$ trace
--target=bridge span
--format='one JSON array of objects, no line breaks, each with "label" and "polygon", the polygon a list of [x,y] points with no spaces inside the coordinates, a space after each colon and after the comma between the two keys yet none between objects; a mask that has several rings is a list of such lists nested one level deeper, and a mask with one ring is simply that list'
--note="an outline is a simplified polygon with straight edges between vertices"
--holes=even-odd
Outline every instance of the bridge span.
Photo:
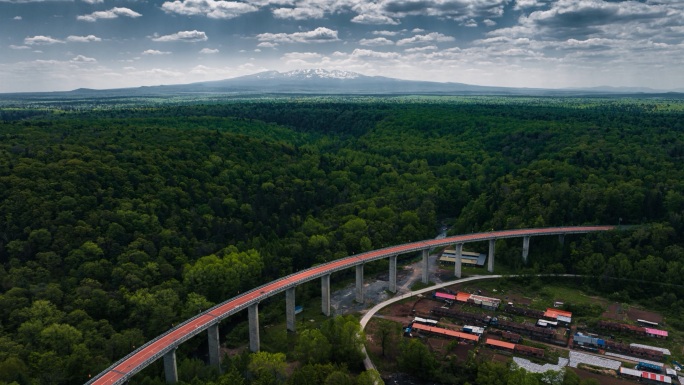
[{"label": "bridge span", "polygon": [[396,293],[397,289],[396,283],[397,255],[421,251],[424,265],[422,281],[428,283],[428,251],[433,248],[451,245],[455,245],[456,251],[455,277],[461,278],[461,251],[464,243],[483,241],[489,241],[488,272],[494,272],[495,244],[496,239],[515,238],[523,238],[522,258],[526,261],[528,256],[530,236],[558,235],[562,241],[565,235],[614,230],[616,226],[579,226],[496,231],[459,235],[438,239],[419,241],[366,252],[319,265],[281,278],[234,297],[180,324],[145,344],[118,361],[86,383],[88,385],[123,384],[134,375],[163,356],[165,377],[168,383],[175,383],[178,379],[175,352],[179,345],[206,330],[209,338],[209,360],[211,365],[220,366],[219,324],[222,320],[244,309],[248,310],[250,340],[250,350],[259,351],[258,305],[260,301],[284,291],[286,295],[286,320],[288,330],[295,331],[295,287],[301,284],[319,278],[321,279],[322,311],[325,315],[330,315],[330,275],[335,272],[353,267],[356,267],[356,300],[363,302],[363,267],[365,263],[385,258],[389,258],[389,291]]}]

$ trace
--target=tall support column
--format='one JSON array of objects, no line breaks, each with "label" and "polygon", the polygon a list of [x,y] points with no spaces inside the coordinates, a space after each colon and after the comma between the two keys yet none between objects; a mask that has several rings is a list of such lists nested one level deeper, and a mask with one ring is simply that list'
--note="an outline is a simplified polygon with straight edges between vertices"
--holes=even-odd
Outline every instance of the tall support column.
[{"label": "tall support column", "polygon": [[364,281],[363,264],[358,264],[360,265],[356,265],[356,300],[359,304],[364,302],[364,286],[363,288]]},{"label": "tall support column", "polygon": [[428,284],[429,270],[429,251],[429,249],[422,250],[422,266],[423,270],[422,275],[422,283],[424,284]]},{"label": "tall support column", "polygon": [[463,243],[459,243],[455,245],[455,268],[454,272],[456,278],[461,278],[462,276],[462,255]]},{"label": "tall support column", "polygon": [[321,277],[321,285],[322,305],[321,303],[322,309],[322,313],[327,316],[330,316],[330,273]]},{"label": "tall support column", "polygon": [[286,290],[286,326],[288,331],[295,332],[296,330],[295,305],[295,286]]},{"label": "tall support column", "polygon": [[174,384],[178,382],[178,377],[176,361],[176,349],[174,348],[163,356],[164,370],[166,382],[170,384]]},{"label": "tall support column", "polygon": [[250,352],[258,352],[260,349],[259,326],[258,311],[258,303],[249,306],[248,309],[249,333],[250,345]]},{"label": "tall support column", "polygon": [[389,257],[389,291],[393,293],[397,293],[397,279],[396,281],[397,273],[397,255],[393,255]]},{"label": "tall support column", "polygon": [[495,244],[496,240],[495,239],[491,239],[490,241],[489,239],[489,245],[488,266],[488,270],[489,272],[493,272],[494,268],[495,250]]},{"label": "tall support column", "polygon": [[215,366],[220,369],[220,350],[219,331],[219,327],[218,322],[207,329],[208,335],[208,345],[209,361],[210,365]]},{"label": "tall support column", "polygon": [[565,234],[560,234],[559,237],[559,242],[562,244],[560,245],[564,245],[564,242]]},{"label": "tall support column", "polygon": [[527,262],[529,251],[530,236],[524,236],[523,239],[523,244],[522,255],[523,261],[526,265]]}]

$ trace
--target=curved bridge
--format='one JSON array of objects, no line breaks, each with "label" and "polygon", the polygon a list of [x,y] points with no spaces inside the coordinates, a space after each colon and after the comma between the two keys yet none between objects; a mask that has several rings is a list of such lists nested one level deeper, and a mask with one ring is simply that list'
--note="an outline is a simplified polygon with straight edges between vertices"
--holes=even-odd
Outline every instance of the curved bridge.
[{"label": "curved bridge", "polygon": [[206,330],[209,338],[209,360],[212,365],[220,365],[219,338],[218,325],[224,319],[247,308],[249,313],[250,347],[252,351],[259,351],[258,302],[284,291],[286,292],[286,308],[287,328],[291,331],[295,331],[295,286],[321,277],[322,288],[322,312],[326,315],[330,315],[330,275],[335,272],[356,266],[356,299],[363,302],[363,264],[388,257],[390,261],[390,274],[389,291],[396,292],[396,263],[398,255],[422,250],[424,267],[422,281],[427,284],[427,258],[429,250],[436,247],[456,245],[455,276],[460,279],[460,257],[463,244],[468,242],[489,241],[488,270],[493,271],[496,239],[523,237],[523,249],[522,256],[525,261],[529,250],[529,241],[531,236],[556,235],[561,236],[561,241],[566,234],[581,234],[593,232],[614,230],[616,226],[582,226],[498,231],[452,236],[447,238],[421,241],[384,248],[359,254],[316,266],[284,277],[232,298],[182,323],[152,340],[118,361],[92,379],[86,385],[123,384],[134,375],[161,357],[164,357],[165,376],[168,383],[177,383],[175,350],[182,343]]}]

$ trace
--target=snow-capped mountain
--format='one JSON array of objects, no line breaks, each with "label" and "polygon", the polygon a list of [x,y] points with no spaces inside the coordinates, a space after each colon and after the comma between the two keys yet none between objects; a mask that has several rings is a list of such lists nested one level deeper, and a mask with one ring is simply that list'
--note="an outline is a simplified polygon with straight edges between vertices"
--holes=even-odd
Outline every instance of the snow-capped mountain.
[{"label": "snow-capped mountain", "polygon": [[281,74],[282,76],[287,78],[310,79],[355,79],[363,76],[354,72],[339,70],[327,70],[318,68],[320,69],[311,69],[297,70],[286,72]]},{"label": "snow-capped mountain", "polygon": [[266,71],[255,74],[229,79],[227,80],[247,80],[251,79],[270,80],[305,80],[328,79],[338,79],[340,80],[347,79],[347,80],[360,78],[365,76],[351,71],[335,70],[318,69],[304,69],[285,72],[271,71]]},{"label": "snow-capped mountain", "polygon": [[608,91],[601,89],[589,90],[585,89],[565,90],[495,87],[479,86],[460,83],[447,83],[403,80],[379,76],[368,76],[349,71],[337,70],[318,69],[295,70],[287,72],[269,71],[224,80],[185,84],[106,90],[77,90],[67,93],[73,96],[104,94],[113,95],[164,95],[187,94],[314,94],[340,95],[344,94],[385,95],[418,94],[447,95],[554,95],[567,96],[627,93],[631,90],[616,90]]}]

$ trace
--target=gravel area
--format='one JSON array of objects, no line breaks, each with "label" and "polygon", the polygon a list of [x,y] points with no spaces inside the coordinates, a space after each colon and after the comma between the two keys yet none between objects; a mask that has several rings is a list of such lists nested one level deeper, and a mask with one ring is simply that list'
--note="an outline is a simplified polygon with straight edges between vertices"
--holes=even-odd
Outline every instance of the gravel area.
[{"label": "gravel area", "polygon": [[527,359],[517,357],[513,357],[513,361],[520,367],[521,367],[529,372],[536,373],[543,373],[550,370],[553,371],[561,371],[564,367],[568,365],[569,360],[564,358],[559,357],[557,365],[546,364],[542,365],[537,364],[533,363]]},{"label": "gravel area", "polygon": [[578,365],[582,363],[593,366],[598,367],[609,369],[618,370],[621,365],[619,361],[601,358],[591,355],[574,351],[570,351],[570,358],[569,367],[578,367]]}]

